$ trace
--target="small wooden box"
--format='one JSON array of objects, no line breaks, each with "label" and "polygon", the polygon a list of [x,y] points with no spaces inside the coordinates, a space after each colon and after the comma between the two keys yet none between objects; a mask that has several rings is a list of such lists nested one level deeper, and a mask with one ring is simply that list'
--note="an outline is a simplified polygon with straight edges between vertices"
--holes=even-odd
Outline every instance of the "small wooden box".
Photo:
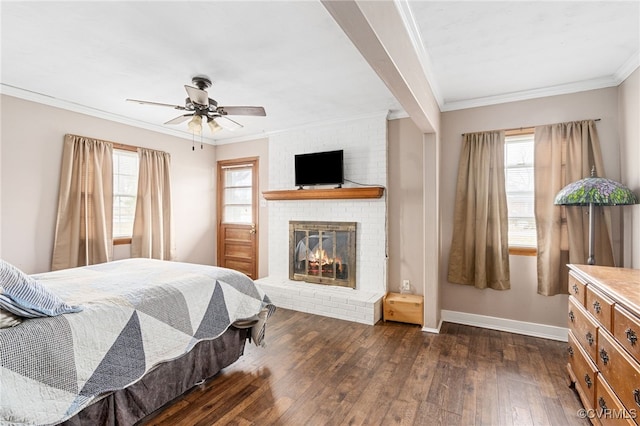
[{"label": "small wooden box", "polygon": [[423,311],[424,307],[423,296],[419,295],[394,293],[389,292],[383,299],[383,321],[393,321],[423,325],[423,320],[424,316]]}]

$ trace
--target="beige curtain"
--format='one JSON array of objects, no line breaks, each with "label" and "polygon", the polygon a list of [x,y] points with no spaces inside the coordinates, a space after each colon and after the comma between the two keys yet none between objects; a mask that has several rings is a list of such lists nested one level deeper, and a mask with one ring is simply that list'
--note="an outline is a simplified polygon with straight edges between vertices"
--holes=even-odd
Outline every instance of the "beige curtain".
[{"label": "beige curtain", "polygon": [[165,260],[174,260],[175,254],[173,233],[172,210],[170,184],[170,155],[166,152],[137,148],[140,159],[138,189],[131,249],[131,257],[141,257]]},{"label": "beige curtain", "polygon": [[505,188],[504,155],[504,131],[465,134],[458,170],[453,235],[448,268],[448,280],[453,283],[472,285],[482,289],[487,287],[498,290],[510,289],[508,241],[508,219]]},{"label": "beige curtain", "polygon": [[57,219],[52,260],[52,270],[56,270],[105,262],[112,260],[112,239],[113,193],[112,162],[112,145],[108,142],[65,134],[60,182]]},{"label": "beige curtain", "polygon": [[[567,293],[568,263],[586,264],[588,254],[588,232],[589,224],[588,207],[570,206],[557,206],[553,204],[556,195],[565,185],[578,180],[590,176],[591,167],[595,165],[597,176],[605,176],[596,126],[593,120],[582,121],[540,126],[535,128],[534,158],[535,170],[535,213],[537,233],[537,259],[538,293],[547,296]],[[595,236],[595,256],[597,265],[613,265],[613,259],[610,235],[610,212],[603,207],[596,207]]]}]

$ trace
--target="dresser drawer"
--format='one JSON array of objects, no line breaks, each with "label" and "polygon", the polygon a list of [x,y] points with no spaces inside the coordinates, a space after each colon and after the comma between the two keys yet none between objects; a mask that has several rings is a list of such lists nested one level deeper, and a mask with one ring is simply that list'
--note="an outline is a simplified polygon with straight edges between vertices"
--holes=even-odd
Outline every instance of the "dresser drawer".
[{"label": "dresser drawer", "polygon": [[610,334],[603,330],[599,329],[598,343],[599,345],[597,365],[608,384],[614,389],[616,394],[628,411],[635,410],[640,412],[640,366],[614,339]]},{"label": "dresser drawer", "polygon": [[614,336],[636,360],[640,361],[640,342],[637,341],[640,336],[640,320],[625,309],[617,305],[614,306],[613,331]]},{"label": "dresser drawer", "polygon": [[568,288],[569,294],[573,296],[580,304],[585,305],[586,297],[586,283],[572,273],[570,272],[568,280]]},{"label": "dresser drawer", "polygon": [[[640,269],[635,269],[590,265],[569,264],[569,358],[568,371],[592,424],[621,425],[640,424],[640,322]],[[582,376],[591,374],[592,367],[597,372],[594,383],[593,398],[588,392],[589,388]],[[595,342],[592,336],[594,327],[596,331]]]},{"label": "dresser drawer", "polygon": [[584,307],[575,299],[571,296],[569,297],[568,312],[569,321],[568,322],[570,330],[571,330],[576,338],[588,353],[592,359],[595,359],[597,354],[597,333],[598,325],[590,316]]},{"label": "dresser drawer", "polygon": [[635,425],[634,419],[636,416],[636,412],[627,410],[603,377],[603,375],[598,375],[596,389],[596,404],[595,409],[597,414],[596,416],[603,425]]},{"label": "dresser drawer", "polygon": [[597,369],[596,365],[590,359],[573,334],[569,331],[569,366],[570,374],[573,374],[577,391],[581,396],[583,403],[587,409],[594,407]]},{"label": "dresser drawer", "polygon": [[586,301],[585,306],[590,313],[607,329],[610,330],[612,325],[613,307],[614,303],[612,300],[600,293],[591,286],[587,286],[586,291]]}]

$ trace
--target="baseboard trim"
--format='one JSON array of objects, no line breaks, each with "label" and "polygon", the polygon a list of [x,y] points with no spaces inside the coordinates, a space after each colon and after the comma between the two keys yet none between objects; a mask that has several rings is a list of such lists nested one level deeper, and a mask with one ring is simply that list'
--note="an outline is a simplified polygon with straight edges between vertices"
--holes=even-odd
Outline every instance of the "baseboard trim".
[{"label": "baseboard trim", "polygon": [[568,328],[552,326],[541,324],[514,320],[461,312],[441,310],[441,321],[473,326],[531,336],[566,342],[568,341]]},{"label": "baseboard trim", "polygon": [[439,334],[442,324],[443,320],[441,319],[438,324],[436,328],[424,327],[422,329],[423,332],[433,333],[435,334]]}]

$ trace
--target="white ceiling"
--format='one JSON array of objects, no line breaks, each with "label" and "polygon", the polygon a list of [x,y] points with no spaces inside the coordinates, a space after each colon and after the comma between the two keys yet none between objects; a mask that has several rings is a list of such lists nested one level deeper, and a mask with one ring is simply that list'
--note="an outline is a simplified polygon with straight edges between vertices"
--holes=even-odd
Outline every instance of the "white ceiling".
[{"label": "white ceiling", "polygon": [[[402,107],[319,1],[98,2],[1,2],[1,88],[4,93],[192,139],[186,125],[166,126],[161,124],[181,113],[170,108],[126,103],[126,97],[183,106],[186,95],[183,86],[196,74],[207,74],[214,83],[208,94],[222,105],[264,105],[268,117],[231,117],[244,125],[244,129],[215,133],[215,144],[264,136],[287,129],[390,112],[398,117],[404,114]],[[640,0],[620,2],[543,2],[397,1],[410,35],[419,42],[415,49],[442,111],[618,85],[640,64]]]},{"label": "white ceiling", "polygon": [[417,1],[409,3],[426,53],[429,57],[433,76],[432,80],[442,111],[494,103],[619,85],[640,63],[640,1],[496,1],[492,2],[452,1],[441,2]]}]

